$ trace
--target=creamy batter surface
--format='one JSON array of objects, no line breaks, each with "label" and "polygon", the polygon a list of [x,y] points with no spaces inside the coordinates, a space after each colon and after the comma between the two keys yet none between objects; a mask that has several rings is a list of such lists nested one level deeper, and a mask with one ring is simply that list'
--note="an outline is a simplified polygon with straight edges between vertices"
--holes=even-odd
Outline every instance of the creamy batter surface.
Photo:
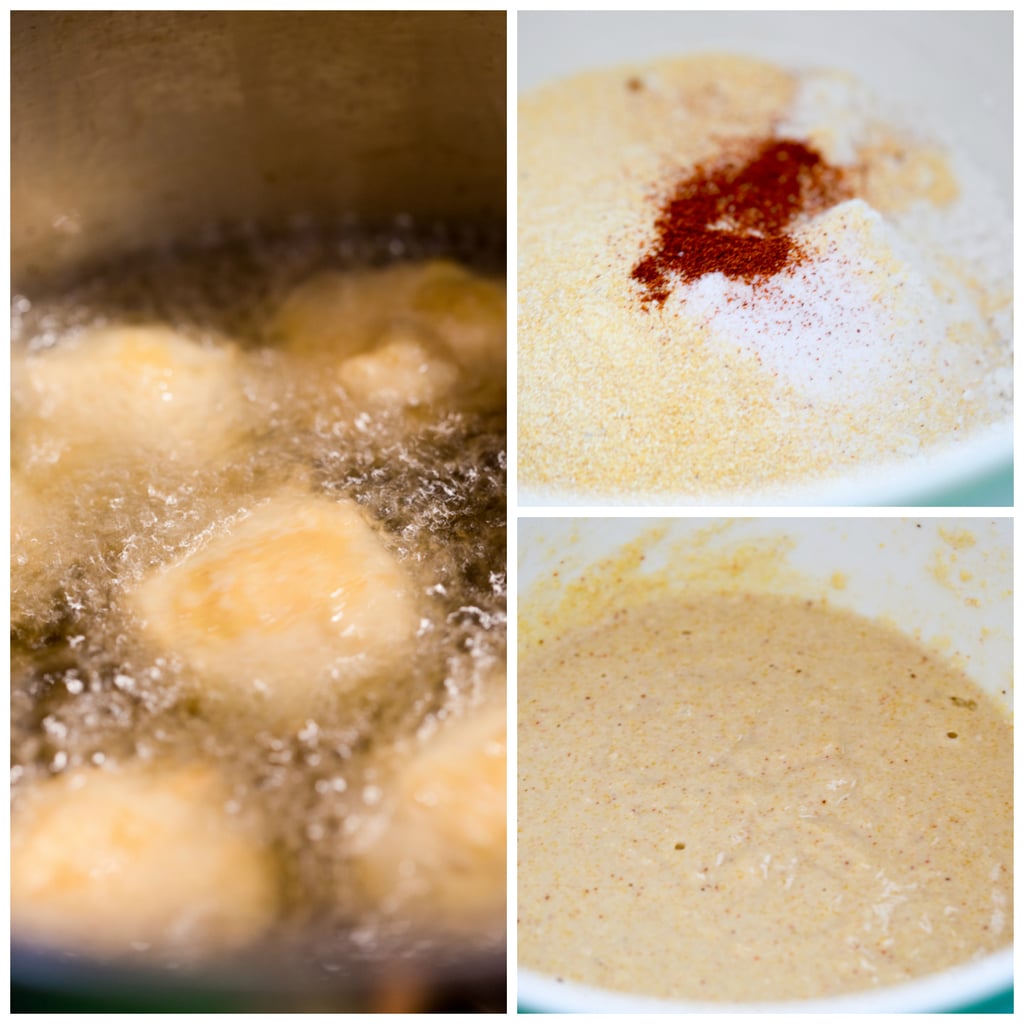
[{"label": "creamy batter surface", "polygon": [[975,958],[1012,942],[1012,725],[1002,709],[962,673],[900,632],[822,603],[770,595],[702,595],[663,598],[541,641],[527,639],[519,655],[519,962],[550,976],[659,997],[751,1001],[824,996],[895,983]]}]

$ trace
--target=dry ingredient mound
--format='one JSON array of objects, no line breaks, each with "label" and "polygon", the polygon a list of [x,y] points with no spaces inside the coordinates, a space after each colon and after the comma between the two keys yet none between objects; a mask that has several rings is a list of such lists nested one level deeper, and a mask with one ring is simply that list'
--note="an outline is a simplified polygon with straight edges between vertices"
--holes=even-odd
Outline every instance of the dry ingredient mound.
[{"label": "dry ingredient mound", "polygon": [[831,71],[790,71],[740,56],[703,56],[589,73],[536,90],[520,101],[518,385],[519,483],[528,493],[647,498],[772,494],[874,465],[898,465],[1008,419],[1012,409],[1010,219],[988,182],[917,123],[903,123],[847,74]]}]

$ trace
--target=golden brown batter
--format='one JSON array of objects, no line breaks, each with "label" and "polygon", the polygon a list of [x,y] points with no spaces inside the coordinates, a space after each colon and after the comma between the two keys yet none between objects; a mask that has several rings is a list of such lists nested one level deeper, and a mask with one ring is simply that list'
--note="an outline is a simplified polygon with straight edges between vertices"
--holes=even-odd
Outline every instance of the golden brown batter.
[{"label": "golden brown batter", "polygon": [[822,603],[766,595],[709,595],[662,599],[521,647],[519,676],[519,960],[524,967],[602,987],[664,997],[750,1001],[823,996],[894,983],[971,959],[1012,942],[1012,727],[1002,710],[965,676],[898,632]]}]

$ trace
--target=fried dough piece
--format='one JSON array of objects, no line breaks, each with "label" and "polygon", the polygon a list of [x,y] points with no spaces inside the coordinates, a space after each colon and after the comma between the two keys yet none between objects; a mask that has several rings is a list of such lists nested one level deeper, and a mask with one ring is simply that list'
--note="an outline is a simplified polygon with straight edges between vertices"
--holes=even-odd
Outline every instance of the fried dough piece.
[{"label": "fried dough piece", "polygon": [[380,269],[322,273],[300,284],[281,305],[271,330],[294,355],[325,359],[348,394],[357,402],[401,406],[447,402],[468,408],[500,406],[504,400],[506,365],[506,291],[504,281],[486,277],[449,260],[435,260],[422,263],[398,264]]},{"label": "fried dough piece", "polygon": [[16,805],[12,823],[11,874],[12,927],[20,935],[50,946],[110,955],[150,948],[189,957],[241,948],[258,938],[275,918],[278,897],[275,865],[262,842],[226,812],[227,791],[209,768],[195,766],[162,768],[134,765],[112,770],[85,768],[41,782]]},{"label": "fried dough piece", "polygon": [[334,693],[349,692],[405,666],[419,622],[411,581],[354,502],[300,494],[278,495],[184,560],[156,571],[132,594],[131,603],[147,639],[158,648],[180,657],[197,676],[203,695],[235,707],[249,707],[282,724],[292,724],[318,712]]},{"label": "fried dough piece", "polygon": [[55,347],[18,357],[13,365],[15,422],[14,449],[22,465],[34,471],[48,468],[73,474],[112,464],[144,465],[154,458],[185,466],[200,465],[225,454],[247,431],[247,410],[240,378],[241,353],[233,343],[201,344],[164,325],[97,327]]},{"label": "fried dough piece", "polygon": [[482,932],[504,929],[506,896],[506,716],[504,704],[447,724],[401,765],[385,796],[380,817],[369,823],[354,861],[365,893],[378,902],[387,902],[422,922],[451,933]]}]

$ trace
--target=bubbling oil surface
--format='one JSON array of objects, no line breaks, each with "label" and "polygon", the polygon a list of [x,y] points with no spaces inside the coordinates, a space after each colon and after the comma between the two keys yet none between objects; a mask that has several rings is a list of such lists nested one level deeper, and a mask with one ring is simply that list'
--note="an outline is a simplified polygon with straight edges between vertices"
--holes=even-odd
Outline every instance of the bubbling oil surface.
[{"label": "bubbling oil surface", "polygon": [[[440,941],[397,913],[361,907],[348,879],[347,842],[379,804],[397,750],[504,694],[506,509],[505,410],[392,411],[354,408],[322,378],[282,375],[267,324],[293,285],[324,269],[350,269],[443,256],[492,272],[504,270],[504,240],[437,227],[426,230],[404,218],[383,232],[367,232],[352,223],[333,233],[305,229],[270,238],[255,231],[112,266],[58,293],[14,297],[13,359],[63,344],[85,329],[103,323],[164,323],[190,337],[229,336],[248,356],[244,393],[258,424],[230,459],[206,467],[151,466],[142,474],[114,462],[47,493],[45,516],[52,521],[28,555],[45,561],[43,595],[30,609],[12,607],[12,805],[49,777],[89,766],[111,768],[138,761],[213,762],[231,789],[224,813],[263,822],[278,871],[282,910],[266,942],[331,971],[347,960],[410,954]],[[403,671],[288,729],[246,714],[211,715],[195,696],[198,681],[173,654],[154,655],[135,644],[119,609],[127,592],[155,568],[202,546],[267,496],[298,481],[315,493],[357,501],[414,582],[425,610],[413,657]],[[19,394],[15,373],[12,424],[14,473],[19,473]],[[479,941],[498,948],[504,939],[504,920]],[[97,396],[97,415],[118,396]]]}]

